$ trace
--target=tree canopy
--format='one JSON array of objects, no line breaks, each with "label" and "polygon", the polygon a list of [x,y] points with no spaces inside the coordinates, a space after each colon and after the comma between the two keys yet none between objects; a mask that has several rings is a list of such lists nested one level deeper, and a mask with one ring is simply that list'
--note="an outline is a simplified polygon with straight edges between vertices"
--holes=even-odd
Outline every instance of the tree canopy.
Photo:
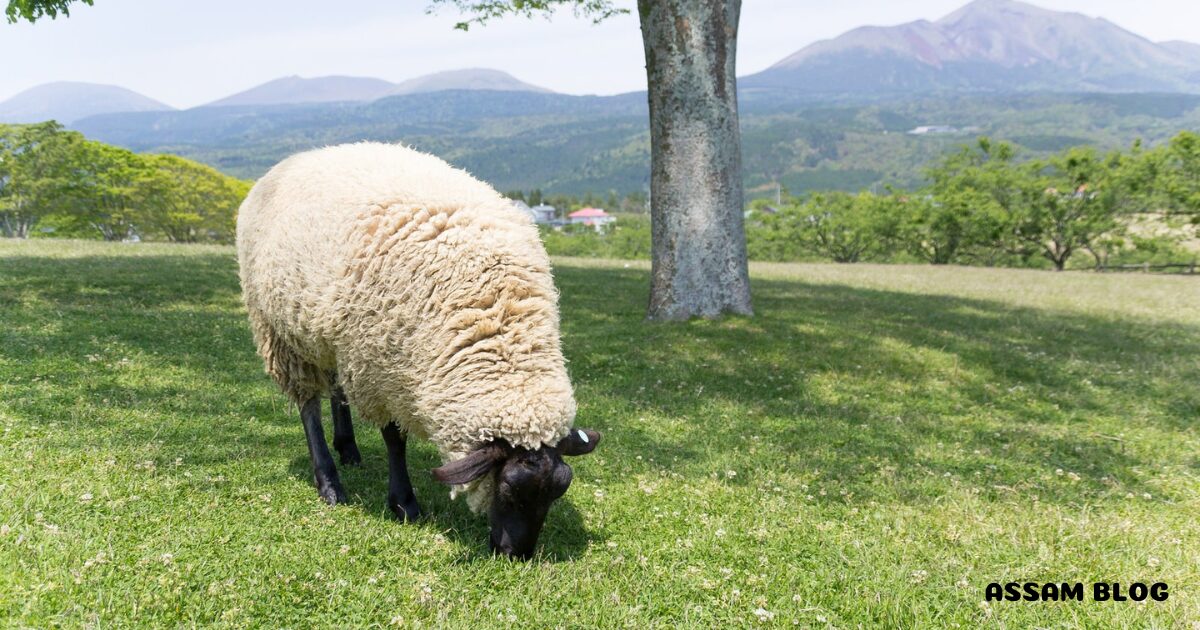
[{"label": "tree canopy", "polygon": [[38,224],[58,234],[120,240],[134,236],[178,242],[214,241],[232,242],[236,211],[251,184],[222,174],[210,167],[171,155],[141,154],[84,138],[80,133],[65,130],[58,123],[48,122],[30,125],[0,125],[0,234],[11,237],[28,237]]},{"label": "tree canopy", "polygon": [[471,18],[456,24],[456,28],[467,31],[472,24],[482,25],[493,19],[513,15],[529,18],[539,14],[548,14],[558,8],[571,8],[577,16],[590,18],[597,22],[629,11],[615,6],[612,0],[430,0],[430,12],[441,6],[452,6]]},{"label": "tree canopy", "polygon": [[15,23],[22,19],[33,22],[43,17],[56,18],[60,15],[69,16],[69,8],[75,1],[89,6],[93,4],[93,0],[9,0],[6,9],[6,16],[9,23]]}]

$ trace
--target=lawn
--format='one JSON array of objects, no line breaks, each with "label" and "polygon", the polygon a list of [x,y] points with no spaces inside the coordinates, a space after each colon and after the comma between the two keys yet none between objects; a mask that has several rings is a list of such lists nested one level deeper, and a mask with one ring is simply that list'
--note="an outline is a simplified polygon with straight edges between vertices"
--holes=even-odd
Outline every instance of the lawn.
[{"label": "lawn", "polygon": [[[359,426],[364,465],[341,471],[351,504],[330,509],[316,499],[299,419],[261,370],[241,308],[232,248],[0,240],[0,626],[140,626],[701,627],[1198,627],[1200,618],[1200,278],[902,266],[764,265],[753,268],[756,317],[660,325],[643,323],[648,271],[642,263],[557,260],[565,346],[579,402],[578,422],[606,434],[596,454],[575,460],[575,483],[550,514],[539,557],[526,565],[491,558],[486,551],[487,525],[422,472],[438,464],[430,444],[418,442],[410,457],[418,495],[430,517],[413,526],[396,523],[385,506],[386,464],[379,432]],[[989,581],[1080,581],[1089,586],[1084,602],[984,602]],[[1167,582],[1169,600],[1140,603],[1091,602],[1091,582]]]}]

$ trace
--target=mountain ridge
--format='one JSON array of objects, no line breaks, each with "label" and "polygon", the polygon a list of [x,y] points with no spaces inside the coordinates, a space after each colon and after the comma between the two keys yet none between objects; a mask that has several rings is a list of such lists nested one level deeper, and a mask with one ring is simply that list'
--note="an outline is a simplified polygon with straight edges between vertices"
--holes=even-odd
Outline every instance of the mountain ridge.
[{"label": "mountain ridge", "polygon": [[547,89],[521,81],[509,73],[499,70],[484,68],[466,68],[427,74],[396,83],[377,78],[334,75],[307,78],[296,75],[275,79],[208,103],[200,107],[215,107],[257,105],[273,105],[342,102],[369,102],[390,96],[449,90],[484,90],[553,93]]},{"label": "mountain ridge", "polygon": [[336,103],[368,103],[393,96],[456,90],[479,91],[483,90],[556,94],[551,90],[525,82],[504,71],[482,68],[469,68],[431,73],[396,83],[377,78],[335,75],[308,78],[295,75],[278,78],[186,110],[180,110],[121,86],[78,82],[50,82],[27,89],[0,103],[0,123],[24,123],[55,120],[67,125],[95,116],[127,113],[187,111],[207,108],[250,107]]},{"label": "mountain ridge", "polygon": [[373,100],[387,94],[396,85],[378,78],[335,75],[307,78],[295,75],[274,79],[205,104],[200,107],[214,107],[292,103],[312,103]]},{"label": "mountain ridge", "polygon": [[1138,92],[1143,91],[1200,92],[1200,45],[1183,42],[1156,43],[1102,18],[1051,10],[1015,0],[976,0],[935,21],[919,20],[894,26],[864,26],[802,48],[763,71],[743,78],[741,84],[750,89],[775,88],[831,93],[882,91],[916,92],[941,90]]},{"label": "mountain ridge", "polygon": [[25,90],[0,103],[0,122],[13,123],[28,123],[54,120],[67,124],[95,115],[114,113],[160,111],[176,111],[171,106],[123,87],[115,85],[67,81],[59,81],[39,85]]}]

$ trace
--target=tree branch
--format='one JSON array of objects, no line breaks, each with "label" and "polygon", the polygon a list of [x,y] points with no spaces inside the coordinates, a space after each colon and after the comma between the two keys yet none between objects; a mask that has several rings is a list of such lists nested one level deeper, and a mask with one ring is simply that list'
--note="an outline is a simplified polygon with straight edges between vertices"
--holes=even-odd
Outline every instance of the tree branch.
[{"label": "tree branch", "polygon": [[485,25],[490,20],[513,15],[530,18],[537,14],[549,14],[559,7],[570,7],[576,16],[590,18],[597,23],[614,16],[629,13],[628,9],[615,7],[613,0],[431,0],[426,13],[434,13],[438,7],[446,5],[454,6],[460,13],[472,15],[469,19],[456,23],[455,28],[466,31],[473,25]]}]

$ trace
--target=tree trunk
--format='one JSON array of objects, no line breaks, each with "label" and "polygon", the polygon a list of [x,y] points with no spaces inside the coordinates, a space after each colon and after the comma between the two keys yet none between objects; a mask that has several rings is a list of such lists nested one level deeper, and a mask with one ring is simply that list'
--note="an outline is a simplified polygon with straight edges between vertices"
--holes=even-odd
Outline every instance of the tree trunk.
[{"label": "tree trunk", "polygon": [[735,66],[740,0],[638,0],[646,59],[651,140],[652,278],[648,319],[677,320],[698,316],[714,318],[724,313],[752,314],[743,219],[740,137],[738,122]]}]

